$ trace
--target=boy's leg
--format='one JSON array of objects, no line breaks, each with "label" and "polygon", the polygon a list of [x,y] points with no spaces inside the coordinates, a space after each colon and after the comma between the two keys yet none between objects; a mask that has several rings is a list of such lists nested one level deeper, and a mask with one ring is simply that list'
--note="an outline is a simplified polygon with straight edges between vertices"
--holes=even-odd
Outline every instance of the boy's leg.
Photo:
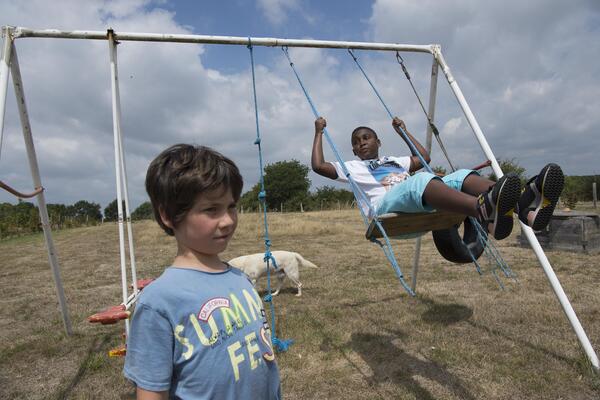
[{"label": "boy's leg", "polygon": [[478,196],[482,193],[486,192],[496,183],[488,179],[481,177],[478,171],[466,169],[460,169],[441,177],[444,183],[454,189],[474,196]]},{"label": "boy's leg", "polygon": [[520,180],[516,174],[510,173],[500,178],[488,191],[479,195],[478,200],[479,221],[495,239],[500,240],[509,236],[513,227],[513,212],[520,195],[521,189],[521,185]]},{"label": "boy's leg", "polygon": [[481,176],[477,173],[470,174],[464,179],[461,191],[472,195],[477,196],[490,190],[491,187],[495,185],[495,182],[489,179],[485,178]]},{"label": "boy's leg", "polygon": [[541,170],[540,174],[535,176],[528,181],[518,202],[516,210],[521,221],[529,226],[534,230],[541,230],[545,228],[550,220],[564,185],[564,176],[560,167],[556,164],[550,163]]},{"label": "boy's leg", "polygon": [[[443,190],[433,185],[425,190],[424,198],[427,203],[439,209],[456,212],[460,212],[466,215],[477,217],[484,228],[498,240],[505,238],[511,233],[513,225],[512,213],[520,194],[520,182],[517,176],[513,174],[509,174],[502,178],[496,183],[480,176],[473,170],[458,170],[444,177],[444,183],[449,186],[448,190]],[[460,211],[460,203],[456,203],[470,198],[474,200],[477,195],[477,201],[471,212]],[[457,196],[455,192],[460,190],[464,196]]]},{"label": "boy's leg", "polygon": [[477,197],[454,189],[444,183],[442,180],[434,179],[429,182],[423,193],[423,202],[435,209],[443,210],[457,213],[474,217],[479,217],[478,208]]},{"label": "boy's leg", "polygon": [[[452,188],[445,183],[440,178],[428,173],[420,173],[412,176],[400,184],[395,186],[383,198],[377,211],[378,215],[390,212],[427,212],[436,209],[448,211],[478,218],[481,224],[497,239],[502,239],[509,235],[513,226],[512,213],[520,194],[520,182],[517,176],[513,174],[506,175],[484,193],[477,197]],[[479,179],[472,180],[474,187],[486,182],[482,177],[480,181]],[[468,171],[464,171],[463,178],[467,175],[475,175]]]}]

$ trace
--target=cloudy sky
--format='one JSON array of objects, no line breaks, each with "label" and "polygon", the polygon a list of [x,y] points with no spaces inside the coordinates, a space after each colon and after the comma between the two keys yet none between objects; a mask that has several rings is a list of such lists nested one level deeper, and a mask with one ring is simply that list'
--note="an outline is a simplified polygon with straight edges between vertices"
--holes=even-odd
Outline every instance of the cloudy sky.
[{"label": "cloudy sky", "polygon": [[[549,161],[559,162],[568,175],[600,174],[600,3],[596,0],[506,0],[502,1],[458,0],[303,1],[297,0],[161,1],[141,0],[99,1],[36,1],[0,0],[0,24],[42,29],[119,31],[336,40],[424,44],[438,43],[497,158],[514,159],[532,175]],[[248,48],[242,46],[174,44],[123,42],[118,48],[124,140],[131,202],[134,207],[147,199],[142,185],[149,161],[167,146],[181,141],[211,146],[234,159],[242,170],[248,190],[257,182],[258,167]],[[23,38],[16,42],[36,148],[48,202],[70,204],[81,199],[106,204],[116,198],[108,46],[105,41]],[[348,133],[357,125],[370,125],[379,132],[385,154],[406,154],[407,148],[392,130],[389,118],[345,50],[295,49],[289,50],[320,113],[327,118],[329,131],[345,158],[352,159]],[[308,165],[315,120],[280,49],[258,47],[255,53],[261,131],[265,163],[296,159]],[[426,125],[421,109],[392,52],[357,52],[358,56],[393,113],[404,119],[410,132],[424,142]],[[436,122],[454,165],[468,168],[486,160],[443,76],[439,76]],[[10,82],[0,160],[0,179],[25,192],[32,187],[12,86]],[[431,56],[407,52],[403,57],[419,92],[427,105]],[[432,165],[448,166],[434,141]],[[313,188],[330,183],[310,172]],[[0,201],[16,201],[10,195],[0,191]],[[332,153],[326,148],[326,157],[332,160]]]}]

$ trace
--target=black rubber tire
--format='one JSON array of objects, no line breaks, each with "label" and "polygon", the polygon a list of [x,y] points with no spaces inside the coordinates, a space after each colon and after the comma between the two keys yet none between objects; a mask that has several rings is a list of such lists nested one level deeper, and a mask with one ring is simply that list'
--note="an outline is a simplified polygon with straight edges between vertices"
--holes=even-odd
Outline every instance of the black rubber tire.
[{"label": "black rubber tire", "polygon": [[458,230],[460,225],[456,225],[449,229],[433,231],[432,233],[435,245],[439,253],[447,260],[456,263],[469,263],[473,262],[472,255],[476,261],[484,251],[484,247],[481,242],[477,239],[477,230],[468,217],[463,221],[464,229],[464,234],[462,239]]}]

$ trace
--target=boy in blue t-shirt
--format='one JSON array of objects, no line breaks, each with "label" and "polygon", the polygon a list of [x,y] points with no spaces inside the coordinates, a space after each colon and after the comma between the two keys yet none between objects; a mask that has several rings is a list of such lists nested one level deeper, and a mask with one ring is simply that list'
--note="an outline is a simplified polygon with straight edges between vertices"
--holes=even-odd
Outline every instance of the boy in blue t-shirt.
[{"label": "boy in blue t-shirt", "polygon": [[[404,157],[379,157],[381,143],[375,131],[368,127],[361,126],[352,131],[351,140],[353,152],[360,160],[348,161],[344,163],[350,175],[366,194],[376,215],[394,212],[415,213],[443,210],[477,218],[493,237],[498,240],[508,237],[513,229],[513,210],[517,213],[520,221],[536,230],[542,230],[549,222],[564,185],[564,176],[560,167],[552,163],[546,165],[539,174],[530,179],[523,190],[516,174],[508,173],[495,182],[480,176],[476,171],[465,169],[458,170],[441,178],[428,172],[410,175],[423,167],[420,157],[411,149],[412,155]],[[348,180],[339,162],[325,162],[322,146],[322,135],[327,121],[320,116],[315,122],[315,135],[313,143],[311,162],[313,171],[323,176],[344,182]],[[426,162],[430,162],[429,152],[408,132],[403,121],[396,116],[392,122],[393,128],[405,141],[410,140]]]},{"label": "boy in blue t-shirt", "polygon": [[240,197],[243,181],[238,169],[232,161],[207,147],[179,144],[166,149],[152,161],[148,169],[145,183],[158,224],[177,241],[177,254],[171,266],[166,269],[161,276],[143,290],[137,302],[132,318],[124,369],[124,376],[136,384],[137,399],[280,399],[280,378],[270,338],[270,333],[261,299],[249,280],[242,272],[221,261],[218,254],[225,250],[237,227],[236,204]]}]

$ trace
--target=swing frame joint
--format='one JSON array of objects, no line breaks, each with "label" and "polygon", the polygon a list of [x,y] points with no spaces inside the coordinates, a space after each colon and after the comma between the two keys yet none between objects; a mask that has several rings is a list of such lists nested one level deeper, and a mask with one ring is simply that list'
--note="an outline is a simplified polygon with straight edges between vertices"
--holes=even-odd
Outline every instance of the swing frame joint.
[{"label": "swing frame joint", "polygon": [[106,32],[107,40],[111,41],[110,40],[112,39],[115,45],[117,45],[121,43],[116,39],[116,35],[114,29],[112,28],[108,28]]}]

